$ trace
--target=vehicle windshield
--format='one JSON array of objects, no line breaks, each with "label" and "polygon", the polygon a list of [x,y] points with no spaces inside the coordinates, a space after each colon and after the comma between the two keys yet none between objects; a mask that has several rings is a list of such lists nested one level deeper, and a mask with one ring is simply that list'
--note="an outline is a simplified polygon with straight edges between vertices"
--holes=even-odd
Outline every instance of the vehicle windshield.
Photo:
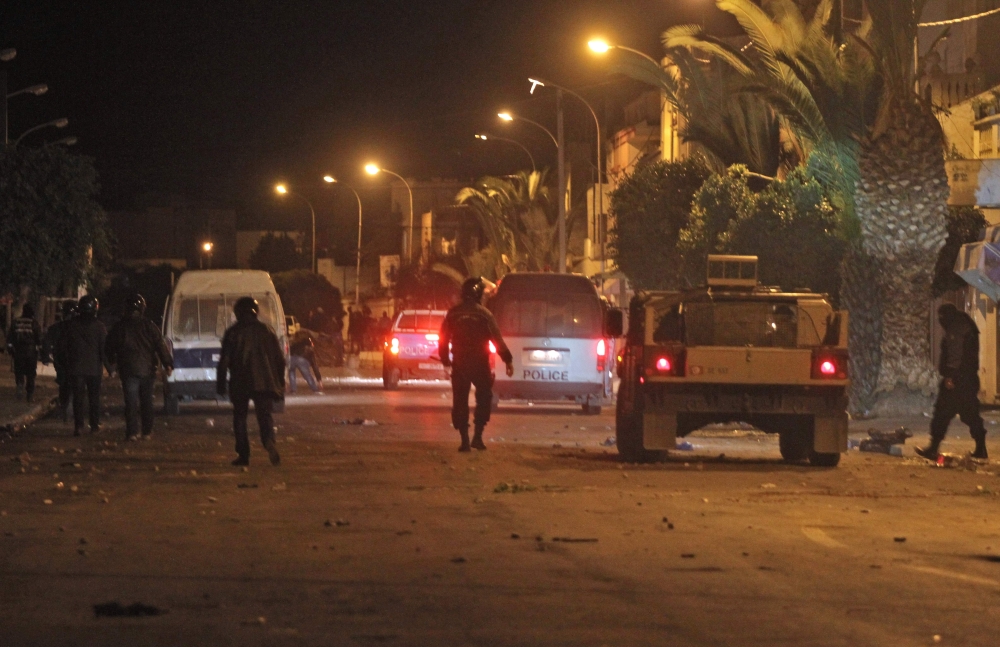
[{"label": "vehicle windshield", "polygon": [[422,313],[405,313],[401,314],[395,326],[395,330],[402,332],[434,333],[439,332],[444,319],[444,314],[424,312]]},{"label": "vehicle windshield", "polygon": [[[246,295],[214,295],[182,296],[173,304],[172,337],[179,341],[209,341],[220,340],[228,327],[235,323],[235,316],[232,311],[232,306],[238,298]],[[282,329],[277,326],[277,306],[271,295],[252,295],[257,299],[259,306],[258,319],[267,324],[279,334]]]},{"label": "vehicle windshield", "polygon": [[820,345],[822,340],[812,314],[793,302],[778,302],[758,300],[749,301],[716,301],[675,304],[658,317],[653,335],[654,343],[682,342],[691,346],[739,346],[789,348]]},{"label": "vehicle windshield", "polygon": [[500,294],[490,305],[495,315],[502,334],[506,336],[565,338],[596,338],[602,336],[602,312],[599,300],[592,295],[558,294],[533,292],[516,294]]}]

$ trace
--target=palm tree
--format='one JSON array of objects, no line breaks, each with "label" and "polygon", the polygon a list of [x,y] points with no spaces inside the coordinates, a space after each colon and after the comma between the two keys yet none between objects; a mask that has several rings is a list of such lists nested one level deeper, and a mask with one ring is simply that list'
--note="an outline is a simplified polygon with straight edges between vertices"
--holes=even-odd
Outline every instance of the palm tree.
[{"label": "palm tree", "polygon": [[498,278],[511,269],[543,270],[555,267],[558,256],[555,219],[552,213],[549,190],[545,185],[547,170],[539,172],[522,172],[510,177],[487,176],[479,179],[472,186],[463,188],[456,196],[456,203],[468,205],[472,207],[494,251],[494,263]]}]

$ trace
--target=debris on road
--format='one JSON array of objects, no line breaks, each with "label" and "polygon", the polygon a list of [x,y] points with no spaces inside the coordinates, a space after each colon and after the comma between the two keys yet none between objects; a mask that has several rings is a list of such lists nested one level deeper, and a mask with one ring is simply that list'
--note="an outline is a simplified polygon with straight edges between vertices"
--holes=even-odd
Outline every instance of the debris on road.
[{"label": "debris on road", "polygon": [[511,539],[520,539],[520,535],[517,533],[511,533]]},{"label": "debris on road", "polygon": [[898,536],[894,537],[894,542],[898,543],[902,543],[906,542],[906,537],[904,536]]},{"label": "debris on road", "polygon": [[508,492],[514,494],[521,492],[527,492],[536,491],[534,486],[515,483],[507,484],[509,483],[502,482],[495,487],[493,491],[495,493],[506,493]]},{"label": "debris on road", "polygon": [[339,419],[337,418],[333,419],[333,424],[342,425],[376,426],[380,424],[375,420],[362,418],[349,419]]},{"label": "debris on road", "polygon": [[239,483],[237,486],[238,489],[254,489],[258,488],[258,484],[254,483]]},{"label": "debris on road", "polygon": [[695,554],[693,553],[682,553],[680,558],[687,559],[691,559],[695,558]]},{"label": "debris on road", "polygon": [[283,482],[272,486],[271,490],[276,492],[287,491],[287,487],[286,483]]},{"label": "debris on road", "polygon": [[165,613],[168,611],[156,607],[137,602],[127,606],[124,606],[116,601],[106,603],[93,605],[95,617],[140,617],[157,616]]},{"label": "debris on road", "polygon": [[694,450],[694,445],[686,440],[681,442],[677,443],[675,449],[682,451],[690,451]]},{"label": "debris on road", "polygon": [[776,484],[772,483],[764,483],[759,486],[763,489],[772,489],[777,487]]},{"label": "debris on road", "polygon": [[602,442],[600,444],[605,447],[611,447],[616,445],[616,438],[614,437],[608,437]]},{"label": "debris on road", "polygon": [[863,452],[880,453],[896,456],[902,456],[902,449],[900,446],[904,444],[907,439],[913,436],[912,432],[905,426],[901,426],[892,431],[873,429],[869,429],[868,433],[869,438],[861,440],[858,444],[858,449]]},{"label": "debris on road", "polygon": [[599,540],[596,538],[582,538],[560,537],[553,537],[551,541],[553,542],[572,543],[597,543]]},{"label": "debris on road", "polygon": [[452,561],[450,562],[458,564],[465,563],[467,562],[466,558],[462,557],[456,557],[450,560]]},{"label": "debris on road", "polygon": [[11,460],[18,462],[23,466],[28,466],[31,461],[31,455],[26,451]]}]

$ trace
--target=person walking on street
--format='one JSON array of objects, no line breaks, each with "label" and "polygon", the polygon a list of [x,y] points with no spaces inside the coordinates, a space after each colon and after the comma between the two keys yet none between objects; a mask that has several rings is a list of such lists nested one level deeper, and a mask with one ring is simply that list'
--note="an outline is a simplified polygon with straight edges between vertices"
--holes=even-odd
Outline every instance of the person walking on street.
[{"label": "person walking on street", "polygon": [[56,381],[59,391],[59,408],[64,424],[68,418],[68,412],[72,394],[72,383],[67,373],[66,358],[62,341],[66,335],[66,331],[77,311],[77,302],[73,300],[63,301],[61,319],[53,324],[47,329],[43,343],[43,363],[47,364],[51,361],[56,373]]},{"label": "person walking on street", "polygon": [[162,364],[168,376],[173,372],[173,361],[170,351],[160,331],[154,323],[144,316],[146,303],[141,294],[136,293],[129,297],[125,309],[125,316],[110,329],[107,338],[105,348],[108,363],[116,368],[122,384],[125,406],[126,440],[134,441],[139,439],[141,418],[141,439],[150,439],[154,423],[153,392],[158,366]]},{"label": "person walking on street", "polygon": [[105,345],[107,334],[106,328],[97,318],[99,307],[98,299],[92,295],[85,295],[78,302],[78,317],[71,320],[61,341],[66,359],[67,373],[72,383],[74,418],[74,436],[81,435],[84,425],[84,416],[85,410],[89,415],[89,424],[92,434],[100,430],[100,416],[102,376],[106,366]]},{"label": "person walking on street", "polygon": [[[491,312],[481,305],[480,301],[485,290],[485,283],[480,277],[467,279],[461,287],[462,302],[449,310],[443,322],[439,337],[439,353],[443,366],[452,368],[451,378],[453,394],[452,421],[461,438],[460,452],[468,452],[472,448],[486,450],[482,437],[484,429],[490,418],[494,377],[489,362],[491,341],[495,347],[497,353],[506,366],[506,375],[513,376],[512,355],[503,340],[498,326]],[[476,404],[474,416],[474,435],[470,444],[469,434],[469,395],[472,384],[476,389]]]},{"label": "person walking on street", "polygon": [[[293,395],[297,390],[296,371],[300,372],[305,379],[313,393],[319,393],[320,389],[317,385],[317,379],[321,385],[322,376],[316,363],[314,343],[310,335],[305,331],[300,330],[295,335],[290,345],[289,368],[288,368],[290,391]],[[312,379],[315,372],[316,380]]]},{"label": "person walking on street", "polygon": [[40,326],[35,317],[34,307],[29,303],[23,305],[21,317],[14,319],[7,335],[7,342],[8,350],[12,357],[15,377],[17,399],[24,395],[28,403],[32,402],[35,389],[37,365],[41,343],[41,333]]},{"label": "person walking on street", "polygon": [[221,396],[227,395],[227,374],[229,395],[233,406],[233,425],[237,457],[231,464],[238,466],[248,466],[250,449],[248,438],[247,421],[250,400],[253,400],[262,443],[267,451],[272,465],[280,464],[280,457],[275,445],[273,418],[273,403],[284,398],[285,358],[277,336],[268,325],[258,320],[259,304],[251,297],[242,297],[236,301],[233,308],[237,322],[227,329],[223,338],[221,354],[217,370],[217,393]]},{"label": "person walking on street", "polygon": [[946,434],[950,422],[956,414],[969,428],[970,434],[975,441],[975,449],[971,457],[986,460],[988,456],[985,440],[986,432],[979,410],[978,394],[980,386],[978,375],[979,367],[979,331],[971,318],[952,304],[944,304],[938,308],[938,317],[945,333],[941,343],[939,370],[942,378],[930,426],[930,445],[916,450],[917,454],[931,461],[938,460],[940,445]]}]

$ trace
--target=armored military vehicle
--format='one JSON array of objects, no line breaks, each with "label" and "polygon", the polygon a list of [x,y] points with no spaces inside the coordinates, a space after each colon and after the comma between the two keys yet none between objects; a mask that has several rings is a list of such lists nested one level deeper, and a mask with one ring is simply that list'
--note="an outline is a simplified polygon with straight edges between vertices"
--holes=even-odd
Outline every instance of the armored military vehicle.
[{"label": "armored military vehicle", "polygon": [[630,305],[629,327],[618,367],[620,382],[616,414],[618,453],[629,462],[656,460],[676,446],[676,439],[711,423],[744,422],[769,433],[778,433],[781,456],[788,461],[807,461],[816,466],[836,466],[847,447],[847,390],[848,383],[847,312],[835,311],[826,295],[800,290],[786,292],[757,284],[757,257],[711,255],[708,261],[707,284],[701,288],[669,292],[639,292]]}]

